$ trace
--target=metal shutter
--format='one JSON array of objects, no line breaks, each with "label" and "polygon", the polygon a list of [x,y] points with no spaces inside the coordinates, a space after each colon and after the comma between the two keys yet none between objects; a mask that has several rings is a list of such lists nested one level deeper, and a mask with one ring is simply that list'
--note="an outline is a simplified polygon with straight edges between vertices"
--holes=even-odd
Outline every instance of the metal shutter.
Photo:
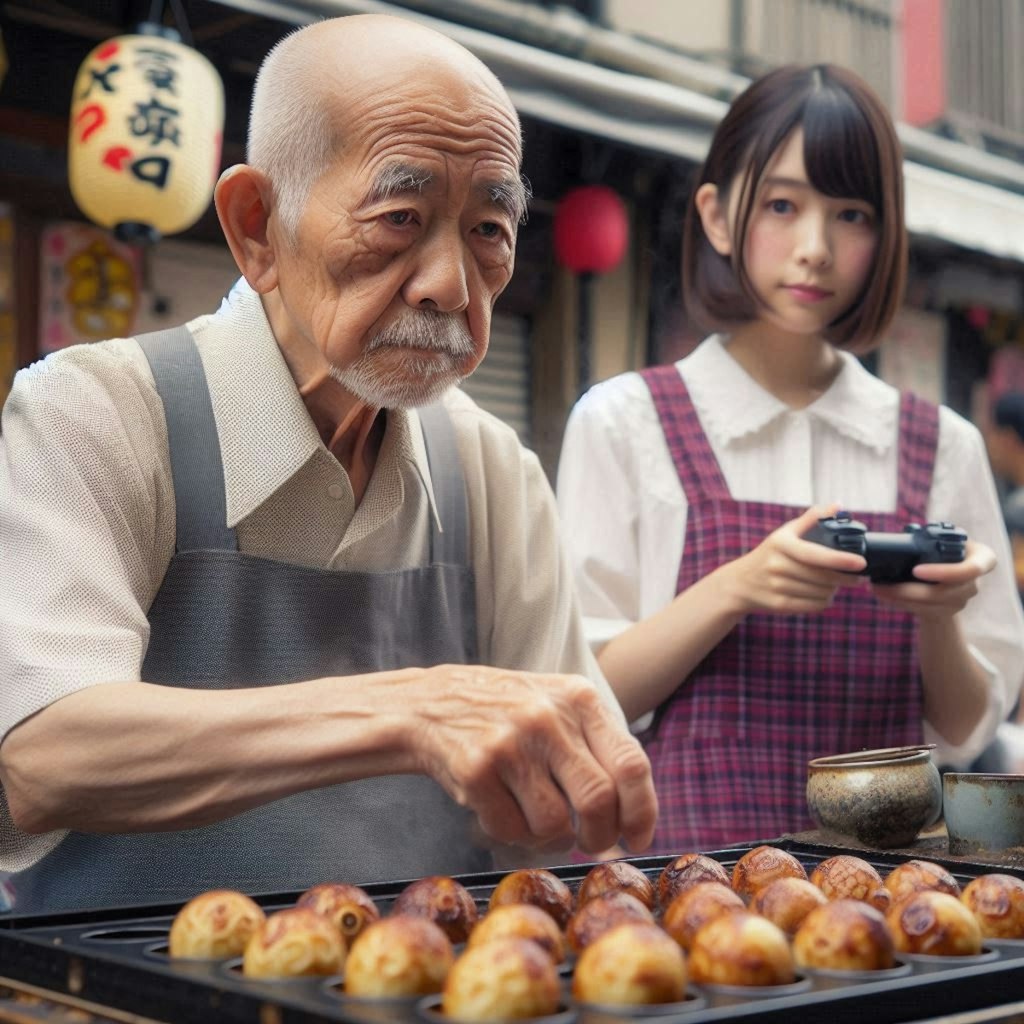
[{"label": "metal shutter", "polygon": [[525,446],[530,444],[530,376],[529,321],[525,318],[504,314],[493,316],[489,346],[486,356],[474,373],[462,383],[462,388],[480,406],[514,428]]}]

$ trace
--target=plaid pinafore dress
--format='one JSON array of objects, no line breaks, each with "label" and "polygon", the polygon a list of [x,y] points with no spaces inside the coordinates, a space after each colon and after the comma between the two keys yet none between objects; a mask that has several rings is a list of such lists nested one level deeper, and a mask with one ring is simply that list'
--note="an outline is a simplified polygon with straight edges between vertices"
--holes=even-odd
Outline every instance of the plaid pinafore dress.
[{"label": "plaid pinafore dress", "polygon": [[[922,691],[913,616],[882,607],[867,590],[840,589],[831,608],[817,615],[749,615],[704,659],[656,713],[643,741],[651,761],[661,810],[651,853],[673,854],[718,848],[740,841],[767,839],[813,827],[805,802],[806,761],[821,755],[915,743],[922,741]],[[682,379],[673,365],[643,371],[689,506],[684,549],[677,582],[677,594],[721,565],[750,551],[773,530],[805,511],[800,506],[733,500]],[[906,392],[900,399],[897,511],[889,514],[851,512],[876,531],[897,532],[910,522],[925,522],[938,434],[938,409]]]}]

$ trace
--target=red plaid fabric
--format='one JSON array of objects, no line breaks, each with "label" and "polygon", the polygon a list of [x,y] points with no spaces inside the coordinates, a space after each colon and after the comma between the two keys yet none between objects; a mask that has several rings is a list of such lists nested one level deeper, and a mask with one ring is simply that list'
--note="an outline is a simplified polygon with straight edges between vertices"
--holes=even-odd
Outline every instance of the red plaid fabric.
[{"label": "red plaid fabric", "polygon": [[[749,615],[695,669],[657,713],[643,740],[652,763],[661,812],[651,853],[673,854],[772,837],[813,827],[805,801],[806,761],[821,755],[915,743],[922,741],[922,692],[913,616],[884,609],[867,592],[843,590],[824,614],[795,616]],[[689,505],[684,551],[677,584],[678,593],[723,564],[751,550],[773,530],[802,513],[803,507],[733,500],[680,375],[673,365],[643,370]],[[896,532],[909,522],[924,522],[938,435],[938,408],[904,392],[900,412],[898,506],[895,514],[852,513],[877,531]]]}]

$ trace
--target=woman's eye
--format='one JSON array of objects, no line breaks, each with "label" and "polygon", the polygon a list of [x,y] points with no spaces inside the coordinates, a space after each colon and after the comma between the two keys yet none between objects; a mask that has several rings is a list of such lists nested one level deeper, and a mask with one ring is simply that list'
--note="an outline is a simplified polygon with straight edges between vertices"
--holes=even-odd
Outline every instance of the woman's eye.
[{"label": "woman's eye", "polygon": [[786,214],[790,212],[794,209],[792,202],[786,199],[774,199],[769,201],[768,206],[771,212],[778,214]]},{"label": "woman's eye", "polygon": [[855,224],[869,224],[871,217],[865,210],[851,209],[842,210],[838,217],[843,221]]},{"label": "woman's eye", "polygon": [[412,212],[408,210],[399,210],[395,211],[390,211],[384,215],[385,220],[394,226],[401,227],[411,223],[412,219]]}]

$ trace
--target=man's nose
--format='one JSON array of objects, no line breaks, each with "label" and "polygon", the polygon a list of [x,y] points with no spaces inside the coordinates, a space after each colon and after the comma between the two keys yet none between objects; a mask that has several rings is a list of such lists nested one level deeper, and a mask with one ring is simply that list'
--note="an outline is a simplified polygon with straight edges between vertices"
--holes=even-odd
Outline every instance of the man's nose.
[{"label": "man's nose", "polygon": [[466,251],[462,239],[457,230],[442,229],[435,232],[423,244],[414,268],[403,289],[403,297],[409,306],[447,312],[460,312],[468,306],[469,296],[465,261]]}]

